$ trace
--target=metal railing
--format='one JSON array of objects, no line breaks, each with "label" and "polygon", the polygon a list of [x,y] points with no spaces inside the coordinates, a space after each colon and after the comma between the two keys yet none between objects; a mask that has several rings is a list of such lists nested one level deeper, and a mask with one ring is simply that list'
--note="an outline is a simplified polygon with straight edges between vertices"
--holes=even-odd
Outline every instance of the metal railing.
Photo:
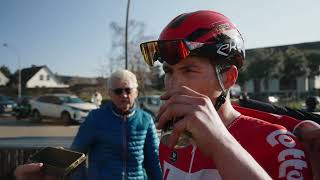
[{"label": "metal railing", "polygon": [[9,180],[14,179],[13,174],[15,168],[19,165],[23,164],[27,162],[29,157],[40,149],[37,148],[33,149],[25,149],[5,148],[1,148],[0,151],[0,179],[4,179]]},{"label": "metal railing", "polygon": [[0,180],[14,180],[14,176],[13,173],[15,169],[18,165],[24,164],[28,162],[30,156],[41,149],[49,146],[58,147],[69,148],[72,142],[73,137],[19,137],[15,138],[0,138]]}]

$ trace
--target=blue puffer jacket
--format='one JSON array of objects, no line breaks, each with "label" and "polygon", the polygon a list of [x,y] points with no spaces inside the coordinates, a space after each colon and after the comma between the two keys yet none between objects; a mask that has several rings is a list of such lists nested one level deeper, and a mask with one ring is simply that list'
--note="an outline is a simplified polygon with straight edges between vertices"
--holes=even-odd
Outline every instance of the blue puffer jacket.
[{"label": "blue puffer jacket", "polygon": [[[121,115],[117,112],[112,103],[109,103],[99,109],[94,110],[90,113],[84,123],[80,127],[72,145],[71,149],[78,151],[88,153],[89,162],[88,163],[88,179],[96,180],[111,179],[130,179],[138,180],[146,179],[145,172],[146,171],[148,178],[153,180],[162,179],[162,175],[158,155],[158,151],[159,141],[153,121],[150,115],[139,109],[134,109],[127,115]],[[79,177],[75,179],[80,179]]]}]

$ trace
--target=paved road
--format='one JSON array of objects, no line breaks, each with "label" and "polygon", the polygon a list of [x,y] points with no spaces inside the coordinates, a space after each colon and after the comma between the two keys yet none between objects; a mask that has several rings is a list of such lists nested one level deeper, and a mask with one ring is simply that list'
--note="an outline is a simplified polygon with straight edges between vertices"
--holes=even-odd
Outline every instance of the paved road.
[{"label": "paved road", "polygon": [[78,125],[66,126],[57,123],[53,120],[46,120],[43,122],[39,124],[32,123],[28,120],[27,119],[23,120],[15,120],[14,117],[6,116],[0,116],[0,138],[9,137],[60,137],[58,136],[67,137],[71,137],[75,135],[77,131],[79,126]]},{"label": "paved road", "polygon": [[[62,146],[69,147],[65,144],[69,144],[72,142],[73,138],[78,131],[79,125],[71,125],[67,126],[62,124],[57,123],[57,120],[44,120],[40,123],[32,123],[27,119],[21,120],[17,120],[13,117],[9,116],[5,116],[1,115],[0,118],[0,146],[8,146],[12,147],[23,146],[31,146],[33,147],[37,146],[41,146],[56,144],[61,144]],[[158,129],[158,134],[160,137],[160,132]]]}]

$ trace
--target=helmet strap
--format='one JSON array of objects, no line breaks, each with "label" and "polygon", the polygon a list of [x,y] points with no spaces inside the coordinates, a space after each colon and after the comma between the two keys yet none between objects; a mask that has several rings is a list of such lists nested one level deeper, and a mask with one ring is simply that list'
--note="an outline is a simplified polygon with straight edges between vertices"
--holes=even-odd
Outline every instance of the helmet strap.
[{"label": "helmet strap", "polygon": [[218,65],[216,65],[215,68],[216,75],[218,79],[218,81],[222,91],[218,98],[217,98],[215,103],[214,106],[217,111],[218,111],[221,106],[225,103],[226,97],[229,91],[229,89],[225,89],[224,85],[222,81],[221,71],[223,68],[222,66]]},{"label": "helmet strap", "polygon": [[215,103],[214,106],[217,112],[219,109],[225,102],[227,94],[223,92],[222,92],[218,98],[217,98]]},{"label": "helmet strap", "polygon": [[221,70],[222,72],[223,67],[220,65],[216,65],[215,68],[216,75],[218,79],[219,84],[221,88],[222,92],[225,92],[226,90],[222,81]]}]

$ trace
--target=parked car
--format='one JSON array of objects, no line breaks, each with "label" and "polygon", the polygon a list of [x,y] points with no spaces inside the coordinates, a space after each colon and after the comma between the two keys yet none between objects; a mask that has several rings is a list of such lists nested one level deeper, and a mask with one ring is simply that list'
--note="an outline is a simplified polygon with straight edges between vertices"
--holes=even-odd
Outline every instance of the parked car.
[{"label": "parked car", "polygon": [[19,98],[17,98],[17,107],[16,105],[13,109],[13,113],[12,113],[16,118],[18,120],[25,118],[29,118],[31,114],[31,107],[30,102],[32,98],[31,96],[22,96]]},{"label": "parked car", "polygon": [[12,113],[13,109],[17,104],[11,97],[3,95],[0,95],[0,114],[7,113]]},{"label": "parked car", "polygon": [[74,95],[66,94],[48,94],[46,95],[40,96],[34,100],[30,101],[32,112],[32,120],[36,122],[41,122],[42,117],[56,118],[60,118],[64,123],[69,124],[76,122],[77,123],[82,123],[85,119],[90,111],[99,107],[91,103],[85,102],[78,97]]},{"label": "parked car", "polygon": [[153,116],[153,119],[159,110],[162,104],[163,103],[159,95],[151,95],[149,96],[144,96],[138,97],[138,101],[140,108],[144,110]]}]

